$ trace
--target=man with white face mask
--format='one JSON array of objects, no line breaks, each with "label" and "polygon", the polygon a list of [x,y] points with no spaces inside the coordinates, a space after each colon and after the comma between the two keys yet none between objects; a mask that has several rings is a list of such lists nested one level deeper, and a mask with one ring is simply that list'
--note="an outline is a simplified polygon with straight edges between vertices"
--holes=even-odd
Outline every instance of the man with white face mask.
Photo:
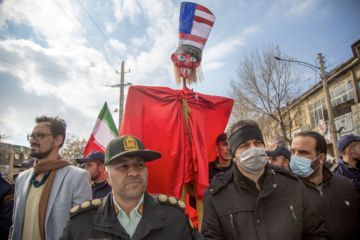
[{"label": "man with white face mask", "polygon": [[324,164],[327,151],[327,143],[323,136],[318,133],[311,131],[305,131],[297,134],[293,140],[290,148],[292,156],[290,163],[290,169],[302,179],[319,214],[324,220],[332,239],[360,239],[359,204],[357,194],[354,185],[345,177],[332,173]]},{"label": "man with white face mask", "polygon": [[227,136],[231,154],[236,164],[233,165],[232,170],[216,175],[204,196],[204,213],[202,233],[206,239],[275,239],[279,240],[286,239],[330,239],[329,235],[324,226],[323,220],[319,217],[303,183],[291,172],[274,165],[267,164],[267,156],[262,134],[256,122],[249,120],[242,120],[230,126]]}]

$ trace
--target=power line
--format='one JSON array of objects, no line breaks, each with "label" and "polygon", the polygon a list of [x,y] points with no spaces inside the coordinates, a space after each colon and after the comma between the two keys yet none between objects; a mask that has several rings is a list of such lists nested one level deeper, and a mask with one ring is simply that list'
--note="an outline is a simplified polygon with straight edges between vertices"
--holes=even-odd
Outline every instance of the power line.
[{"label": "power line", "polygon": [[[80,1],[81,0],[78,0],[79,5],[80,5],[87,15],[91,20],[96,27],[102,35],[106,41],[107,42],[108,42],[110,46],[117,56],[118,56],[120,60],[125,62],[116,50],[107,37],[102,31],[100,28],[94,20],[90,15],[86,9]],[[132,77],[139,81],[137,75],[135,71],[132,71]],[[134,69],[133,66],[132,68]]]},{"label": "power line", "polygon": [[342,42],[335,48],[326,52],[327,55],[333,52],[344,45],[345,43],[347,47],[348,46],[347,42],[350,40],[354,39],[354,37],[360,34],[360,32],[358,32],[352,35],[348,38]]},{"label": "power line", "polygon": [[[38,58],[37,58],[30,56],[22,54],[17,53],[15,52],[0,48],[0,51],[5,51],[12,54],[15,54],[19,56],[24,57],[38,61],[54,65],[61,67],[69,68],[70,69],[74,71],[81,72],[79,73],[84,73],[88,74],[88,71],[86,71],[75,69],[70,66],[56,63],[48,61]],[[103,78],[107,78],[109,80],[117,81],[117,79],[106,76],[96,74],[92,74],[92,76],[97,76]]]},{"label": "power line", "polygon": [[58,6],[63,12],[71,21],[78,29],[88,41],[98,52],[101,52],[90,40],[89,38],[81,29],[73,20],[66,12],[59,4],[56,0],[54,0],[55,2]]},{"label": "power line", "polygon": [[109,44],[113,50],[119,58],[121,61],[122,62],[123,60],[113,46],[109,40],[101,30],[94,20],[93,19],[89,14],[85,8],[80,1],[81,0],[78,0],[78,1],[80,5],[87,15],[91,20],[100,32],[105,39]]},{"label": "power line", "polygon": [[348,0],[344,0],[344,1],[335,14],[330,17],[330,18],[325,24],[319,32],[318,30],[318,34],[313,37],[310,41],[310,42],[307,46],[303,52],[302,50],[302,56],[306,53],[307,53],[309,49],[313,46],[320,36],[326,32],[328,27],[330,26],[330,22],[331,23],[338,18],[352,1],[353,0],[350,0],[347,4],[342,10],[338,15],[338,13],[342,7],[347,1]]},{"label": "power line", "polygon": [[[350,24],[354,19],[355,18],[360,14],[360,11],[358,11],[351,19],[336,32],[332,35],[335,36],[337,36],[346,29],[346,26]],[[328,43],[335,40],[333,39],[335,38],[328,38],[328,42],[327,40]]]},{"label": "power line", "polygon": [[[0,57],[0,60],[8,63],[9,64],[13,65],[14,67],[23,71],[37,74],[54,77],[64,79],[82,80],[83,81],[95,83],[103,85],[107,83],[92,80],[81,78],[72,78],[74,77],[69,78],[69,76],[60,76],[51,74],[32,71],[25,69],[19,66],[22,66],[22,64],[13,63],[13,62],[6,60]],[[56,74],[65,75],[66,75],[66,73],[56,72],[56,71],[40,69],[40,70],[45,71],[52,72]],[[3,65],[3,66],[8,67],[10,66],[7,66]]]}]

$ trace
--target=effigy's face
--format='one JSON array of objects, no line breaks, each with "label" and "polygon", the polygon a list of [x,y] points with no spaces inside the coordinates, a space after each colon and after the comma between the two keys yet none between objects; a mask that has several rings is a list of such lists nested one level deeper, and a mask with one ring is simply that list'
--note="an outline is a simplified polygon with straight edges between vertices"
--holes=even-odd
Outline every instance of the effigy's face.
[{"label": "effigy's face", "polygon": [[182,52],[177,52],[179,53],[173,53],[171,57],[172,60],[175,66],[179,68],[179,72],[181,77],[186,78],[188,78],[191,74],[192,71],[197,68],[200,64],[200,62],[194,57],[186,53]]}]

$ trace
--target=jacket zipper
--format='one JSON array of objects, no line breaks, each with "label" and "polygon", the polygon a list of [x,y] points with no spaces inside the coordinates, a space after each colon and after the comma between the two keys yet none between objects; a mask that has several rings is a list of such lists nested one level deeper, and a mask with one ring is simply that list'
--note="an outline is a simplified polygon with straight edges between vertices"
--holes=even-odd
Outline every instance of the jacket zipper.
[{"label": "jacket zipper", "polygon": [[231,213],[230,215],[230,220],[231,226],[234,230],[234,228],[233,216]]},{"label": "jacket zipper", "polygon": [[292,214],[292,216],[296,221],[297,218],[294,211],[294,208],[291,204],[290,206],[290,210]]}]

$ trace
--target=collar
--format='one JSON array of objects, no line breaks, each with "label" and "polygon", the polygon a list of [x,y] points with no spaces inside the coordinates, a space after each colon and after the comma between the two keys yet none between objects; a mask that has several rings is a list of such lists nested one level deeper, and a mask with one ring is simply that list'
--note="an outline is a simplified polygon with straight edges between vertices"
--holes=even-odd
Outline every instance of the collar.
[{"label": "collar", "polygon": [[325,166],[323,164],[323,180],[321,184],[326,183],[328,183],[332,178],[333,173]]},{"label": "collar", "polygon": [[33,187],[37,188],[43,185],[49,176],[51,172],[51,170],[50,170],[48,171],[47,171],[43,177],[40,182],[35,179],[35,178],[37,174],[38,173],[33,172],[31,178],[30,177],[30,182],[35,186]]},{"label": "collar", "polygon": [[[143,194],[140,200],[137,205],[131,212],[131,213],[134,212],[138,215],[141,216],[143,215],[144,203],[144,194]],[[126,214],[121,208],[116,201],[114,197],[114,195],[112,195],[114,206],[115,213],[117,217],[119,217],[123,214]]]},{"label": "collar", "polygon": [[[239,182],[241,186],[246,186],[251,189],[254,190],[259,191],[256,187],[256,186],[255,182],[242,174],[237,167],[236,163],[235,165],[234,163],[233,171],[235,179],[235,181]],[[273,175],[273,172],[271,168],[268,163],[267,163],[264,168],[264,172],[260,177],[258,181],[260,181],[258,183],[260,187],[260,192],[263,188],[263,185],[266,184]]]},{"label": "collar", "polygon": [[93,180],[91,183],[92,186],[95,187],[101,187],[107,184],[107,180],[103,181],[105,182],[95,183]]},{"label": "collar", "polygon": [[[345,164],[348,168],[353,169],[360,169],[356,167],[358,166],[353,166],[348,163],[344,161],[342,157],[339,157],[338,162],[338,164]],[[359,165],[358,163],[357,165]]]},{"label": "collar", "polygon": [[217,156],[214,162],[214,164],[215,168],[221,170],[226,169],[230,169],[232,167],[233,163],[233,159],[230,160],[230,165],[226,167],[222,167],[220,163],[219,156]]}]

